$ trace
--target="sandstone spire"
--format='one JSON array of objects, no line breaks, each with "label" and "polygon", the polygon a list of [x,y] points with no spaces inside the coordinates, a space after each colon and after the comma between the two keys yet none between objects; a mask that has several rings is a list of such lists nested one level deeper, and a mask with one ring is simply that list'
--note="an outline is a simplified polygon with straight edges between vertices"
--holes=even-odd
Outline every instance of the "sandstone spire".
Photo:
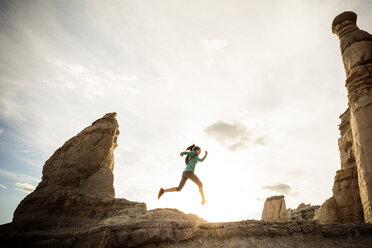
[{"label": "sandstone spire", "polygon": [[[43,170],[42,180],[34,191],[25,198],[19,205],[15,211],[13,221],[17,223],[32,223],[37,226],[37,222],[45,225],[53,221],[53,224],[68,225],[74,221],[80,224],[93,221],[101,218],[100,212],[105,212],[105,217],[112,209],[119,208],[123,208],[124,205],[128,205],[129,201],[122,199],[115,199],[115,193],[113,185],[114,154],[114,150],[117,146],[117,139],[119,134],[118,125],[116,118],[116,113],[109,113],[94,122],[75,136],[66,141],[63,146],[56,150],[52,156],[46,161]],[[60,217],[65,215],[68,221]]]},{"label": "sandstone spire", "polygon": [[363,207],[365,222],[372,223],[372,35],[359,29],[356,25],[357,15],[352,12],[343,12],[334,19],[332,25],[332,32],[339,36],[341,52],[347,78],[346,85],[348,92],[348,101],[350,112],[350,123],[353,139],[354,153],[357,167],[360,196]]}]

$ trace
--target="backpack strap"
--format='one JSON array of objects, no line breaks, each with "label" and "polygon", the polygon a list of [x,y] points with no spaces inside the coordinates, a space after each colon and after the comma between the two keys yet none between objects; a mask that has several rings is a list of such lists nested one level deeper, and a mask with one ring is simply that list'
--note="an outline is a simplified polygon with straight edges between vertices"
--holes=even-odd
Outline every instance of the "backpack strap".
[{"label": "backpack strap", "polygon": [[192,160],[197,154],[195,153],[188,161]]}]

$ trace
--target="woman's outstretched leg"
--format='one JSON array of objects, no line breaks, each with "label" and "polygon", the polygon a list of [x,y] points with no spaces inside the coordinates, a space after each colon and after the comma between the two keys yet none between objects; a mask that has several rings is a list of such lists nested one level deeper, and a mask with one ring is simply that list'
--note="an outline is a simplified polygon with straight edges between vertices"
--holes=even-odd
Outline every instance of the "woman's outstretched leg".
[{"label": "woman's outstretched leg", "polygon": [[173,188],[165,189],[164,188],[164,193],[167,192],[176,192],[177,191],[177,187],[171,187]]},{"label": "woman's outstretched leg", "polygon": [[187,180],[187,178],[183,172],[181,180],[178,187],[174,187],[166,189],[160,188],[158,195],[158,199],[160,199],[160,198],[164,193],[169,192],[177,192],[181,191],[181,190],[184,186]]},{"label": "woman's outstretched leg", "polygon": [[164,193],[169,192],[175,192],[179,191],[177,189],[177,187],[171,187],[173,188],[166,189],[160,188],[160,189],[158,193],[158,199],[160,199],[160,198]]}]

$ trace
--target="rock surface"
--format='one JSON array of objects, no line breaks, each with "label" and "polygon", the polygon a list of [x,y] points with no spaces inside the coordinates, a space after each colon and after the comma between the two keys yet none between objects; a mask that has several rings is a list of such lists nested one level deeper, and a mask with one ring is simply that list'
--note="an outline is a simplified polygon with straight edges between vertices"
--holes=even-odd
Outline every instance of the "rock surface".
[{"label": "rock surface", "polygon": [[268,197],[266,200],[264,204],[264,208],[263,208],[261,220],[266,221],[284,221],[288,220],[287,217],[287,212],[286,205],[284,197],[284,195],[278,195],[280,196],[276,196]]},{"label": "rock surface", "polygon": [[365,222],[372,223],[372,127],[372,35],[360,29],[356,26],[357,15],[352,12],[343,12],[335,18],[332,24],[332,32],[339,36],[340,45],[346,76],[346,85],[348,92],[348,103],[350,111],[350,124],[352,136],[354,154],[357,167],[358,181],[360,196],[363,208]]},{"label": "rock surface", "polygon": [[116,118],[116,113],[109,113],[94,122],[75,136],[65,142],[63,146],[56,150],[54,154],[44,163],[42,180],[34,191],[25,197],[14,212],[13,223],[17,225],[22,229],[32,229],[47,228],[51,225],[56,226],[72,226],[95,223],[105,217],[115,214],[118,209],[128,208],[134,211],[146,211],[146,204],[140,203],[130,202],[124,199],[116,199],[113,184],[114,154],[114,150],[117,146],[117,140],[119,133],[119,127]]},{"label": "rock surface", "polygon": [[369,248],[372,242],[372,224],[318,224],[310,221],[282,222],[266,222],[253,220],[225,223],[215,223],[199,222],[197,218],[180,213],[176,210],[163,209],[148,212],[135,218],[131,218],[123,213],[114,217],[108,218],[97,224],[84,227],[64,229],[54,229],[22,233],[15,231],[10,235],[7,226],[0,227],[0,242],[5,247],[123,247],[182,247],[186,248],[203,247],[235,247],[307,247],[311,248],[318,247],[361,247]]},{"label": "rock surface", "polygon": [[317,205],[314,205],[301,203],[297,208],[298,209],[287,209],[287,212],[288,220],[294,221],[305,220],[312,220],[314,216],[315,211],[321,206]]},{"label": "rock surface", "polygon": [[319,209],[315,213],[314,219],[320,223],[360,223],[364,222],[363,217],[363,210],[359,192],[358,177],[356,164],[354,155],[353,142],[353,137],[350,125],[350,112],[348,108],[340,117],[341,121],[339,128],[341,136],[338,141],[341,163],[341,169],[336,172],[333,188],[332,187],[333,196],[323,203]]}]

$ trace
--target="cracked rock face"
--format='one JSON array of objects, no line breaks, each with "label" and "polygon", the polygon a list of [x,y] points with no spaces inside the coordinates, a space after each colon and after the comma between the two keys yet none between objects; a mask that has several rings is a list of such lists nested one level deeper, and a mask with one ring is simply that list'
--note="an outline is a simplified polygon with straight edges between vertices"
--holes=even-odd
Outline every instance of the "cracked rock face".
[{"label": "cracked rock face", "polygon": [[317,221],[321,223],[363,223],[363,210],[360,195],[358,181],[357,168],[354,155],[353,137],[350,125],[350,112],[348,108],[340,117],[341,121],[339,128],[341,136],[338,140],[339,149],[340,151],[341,169],[337,171],[334,180],[334,184],[332,190],[333,196],[323,203],[320,208],[316,210],[314,218]]},{"label": "cracked rock face", "polygon": [[54,153],[46,162],[43,168],[43,175],[42,180],[35,191],[36,194],[40,189],[52,186],[63,187],[67,190],[70,188],[78,189],[79,193],[89,196],[104,199],[111,199],[115,198],[115,193],[113,185],[114,150],[117,146],[117,140],[119,133],[119,127],[115,117],[117,113],[110,113],[92,123],[92,125],[82,130],[79,134],[65,142],[65,144],[57,150]]}]

